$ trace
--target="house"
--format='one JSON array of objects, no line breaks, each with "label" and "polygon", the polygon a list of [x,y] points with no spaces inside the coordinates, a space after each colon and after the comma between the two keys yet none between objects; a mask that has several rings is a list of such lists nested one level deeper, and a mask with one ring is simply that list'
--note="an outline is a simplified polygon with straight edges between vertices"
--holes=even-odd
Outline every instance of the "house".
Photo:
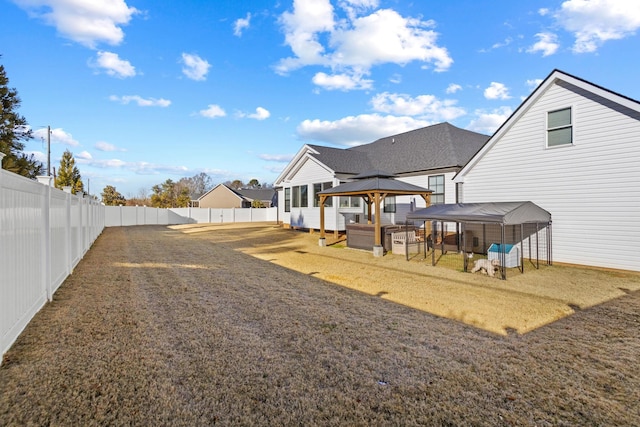
[{"label": "house", "polygon": [[[448,123],[442,123],[383,138],[371,143],[345,149],[308,144],[303,146],[274,182],[278,192],[278,216],[285,225],[306,229],[320,229],[319,193],[349,181],[359,174],[372,170],[385,171],[401,181],[432,190],[431,203],[457,202],[457,193],[452,178],[485,143],[489,136],[458,128]],[[341,231],[346,229],[346,224],[366,222],[368,217],[367,207],[362,198],[341,196],[328,199],[325,204],[324,223],[327,230]],[[426,203],[422,198],[405,195],[384,198],[381,216],[381,224],[393,224],[404,220],[406,213],[418,207],[425,207]]]},{"label": "house", "polygon": [[516,110],[454,178],[462,203],[530,200],[552,214],[553,261],[557,262],[640,271],[640,124],[640,102],[558,70],[554,70]]},{"label": "house", "polygon": [[194,205],[201,208],[239,208],[262,207],[271,207],[274,199],[275,189],[233,189],[223,184],[219,184],[196,200]]}]

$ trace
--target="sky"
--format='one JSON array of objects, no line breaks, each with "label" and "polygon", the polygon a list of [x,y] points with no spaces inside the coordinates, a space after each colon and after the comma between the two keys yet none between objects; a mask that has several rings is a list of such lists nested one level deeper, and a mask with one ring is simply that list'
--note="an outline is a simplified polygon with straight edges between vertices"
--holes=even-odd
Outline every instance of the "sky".
[{"label": "sky", "polygon": [[[63,151],[72,151],[86,188],[97,197],[108,184],[128,198],[149,194],[153,185],[206,173],[215,184],[238,179],[271,184],[305,143],[345,148],[441,122],[491,135],[554,68],[634,99],[639,100],[640,0],[411,0],[181,0],[0,0],[0,62],[22,102],[19,112],[27,120],[36,137],[24,149],[45,163],[49,144],[52,168],[58,168]],[[52,130],[47,144],[47,126]]]}]

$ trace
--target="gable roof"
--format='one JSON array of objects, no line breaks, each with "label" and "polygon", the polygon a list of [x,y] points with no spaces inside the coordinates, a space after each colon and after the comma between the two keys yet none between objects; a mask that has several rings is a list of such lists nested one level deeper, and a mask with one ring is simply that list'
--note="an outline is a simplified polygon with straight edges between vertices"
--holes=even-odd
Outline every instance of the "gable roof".
[{"label": "gable roof", "polygon": [[371,143],[344,149],[308,144],[302,148],[277,179],[277,184],[293,173],[305,158],[309,158],[336,174],[355,175],[370,170],[383,170],[391,174],[399,175],[432,170],[462,167],[482,146],[490,136],[458,128],[446,122],[379,139]]},{"label": "gable roof", "polygon": [[462,167],[484,144],[490,136],[462,129],[445,122],[396,135],[383,138],[369,144],[354,147],[347,150],[361,153],[367,157],[370,163],[370,168],[383,170],[396,174],[400,174],[455,167]]},{"label": "gable roof", "polygon": [[455,178],[464,176],[469,170],[473,168],[508,130],[529,110],[552,85],[557,84],[561,81],[574,86],[582,90],[590,92],[600,97],[628,108],[635,111],[640,112],[640,102],[612,91],[590,82],[557,69],[554,69],[543,81],[518,107],[511,115],[496,131],[478,151],[468,161],[454,177]]},{"label": "gable roof", "polygon": [[197,200],[201,200],[218,188],[221,187],[227,190],[232,194],[237,197],[241,200],[251,201],[256,200],[267,201],[271,201],[274,193],[275,193],[275,189],[240,189],[236,190],[228,186],[223,183],[217,185],[213,188],[199,197]]},{"label": "gable roof", "polygon": [[240,189],[236,190],[230,189],[238,194],[243,198],[249,201],[257,200],[264,201],[271,201],[275,191],[275,190],[271,188],[269,189]]}]

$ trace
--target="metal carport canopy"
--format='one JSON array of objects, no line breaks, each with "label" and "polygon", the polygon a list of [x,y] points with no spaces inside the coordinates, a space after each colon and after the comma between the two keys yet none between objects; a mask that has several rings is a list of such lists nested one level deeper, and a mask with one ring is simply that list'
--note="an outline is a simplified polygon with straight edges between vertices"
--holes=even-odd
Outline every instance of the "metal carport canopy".
[{"label": "metal carport canopy", "polygon": [[532,202],[528,201],[522,202],[498,202],[476,203],[443,204],[435,205],[408,213],[406,218],[410,220],[435,220],[453,222],[469,222],[496,223],[506,225],[512,225],[530,223],[551,223],[551,214]]}]

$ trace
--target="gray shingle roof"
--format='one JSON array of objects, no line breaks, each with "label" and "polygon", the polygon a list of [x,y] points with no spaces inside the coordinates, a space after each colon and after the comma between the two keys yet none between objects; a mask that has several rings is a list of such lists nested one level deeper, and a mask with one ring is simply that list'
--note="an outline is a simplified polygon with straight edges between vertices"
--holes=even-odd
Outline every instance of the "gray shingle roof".
[{"label": "gray shingle roof", "polygon": [[453,167],[462,167],[484,144],[488,140],[489,136],[466,130],[456,127],[448,123],[442,123],[383,138],[371,143],[346,149],[341,149],[312,145],[319,153],[315,157],[337,173],[357,174],[372,169],[382,170],[395,174],[401,174]]},{"label": "gray shingle roof", "polygon": [[271,189],[244,189],[232,190],[246,199],[251,200],[270,201],[275,193],[275,189],[269,188]]},{"label": "gray shingle roof", "polygon": [[327,194],[356,193],[372,191],[383,191],[393,193],[397,192],[400,193],[419,194],[432,192],[431,190],[398,180],[387,178],[374,177],[367,179],[353,181],[344,183],[336,187],[321,191],[319,194]]}]

